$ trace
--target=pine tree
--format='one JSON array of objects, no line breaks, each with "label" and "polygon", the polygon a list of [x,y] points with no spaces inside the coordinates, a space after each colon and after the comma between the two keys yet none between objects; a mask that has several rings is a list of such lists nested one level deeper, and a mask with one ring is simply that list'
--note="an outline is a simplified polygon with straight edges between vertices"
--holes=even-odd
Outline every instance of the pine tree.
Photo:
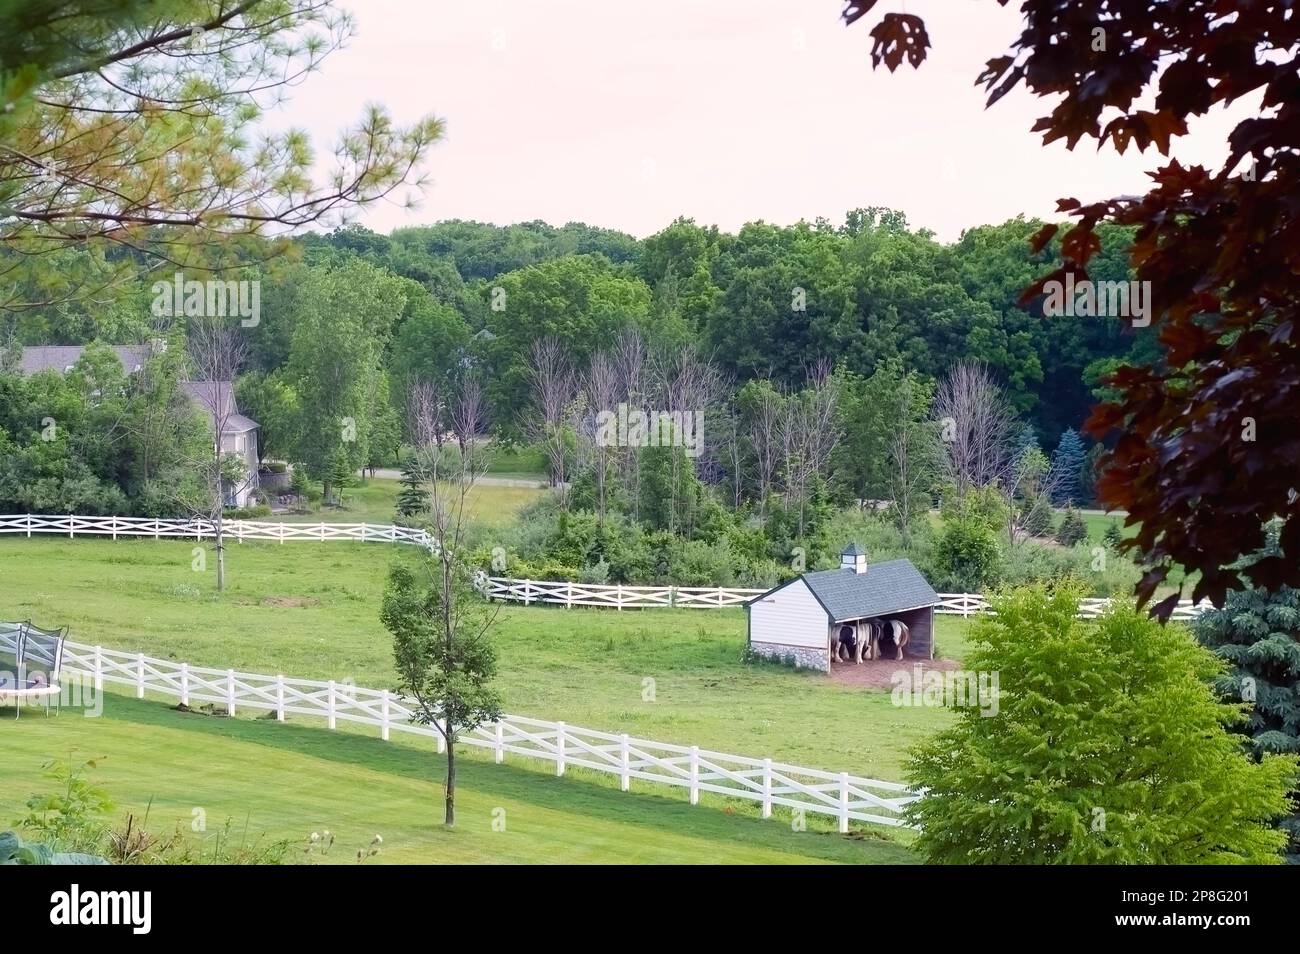
[{"label": "pine tree", "polygon": [[1031,536],[1040,537],[1051,535],[1053,527],[1053,512],[1045,494],[1038,494],[1033,500],[1026,513],[1024,521],[1024,531]]},{"label": "pine tree", "polygon": [[401,487],[396,500],[396,513],[404,517],[411,517],[427,510],[429,505],[429,494],[424,485],[428,478],[427,469],[414,457],[409,457],[404,463],[400,481]]},{"label": "pine tree", "polygon": [[1064,546],[1073,546],[1086,538],[1087,534],[1087,527],[1078,511],[1072,506],[1068,507],[1060,527],[1057,531],[1056,538],[1057,542]]},{"label": "pine tree", "polygon": [[1103,544],[1113,551],[1117,551],[1120,543],[1122,542],[1122,532],[1118,521],[1112,521],[1108,525],[1103,537]]},{"label": "pine tree", "polygon": [[342,503],[342,490],[353,482],[353,472],[346,451],[341,449],[331,458],[330,471],[330,483],[334,492],[334,498],[332,502],[340,507]]},{"label": "pine tree", "polygon": [[1013,460],[1019,461],[1028,453],[1034,450],[1041,451],[1034,428],[1028,423],[1024,423],[1017,434],[1015,439],[1013,453]]},{"label": "pine tree", "polygon": [[1073,428],[1068,428],[1062,435],[1052,459],[1052,477],[1051,482],[1054,492],[1054,500],[1059,505],[1081,500],[1080,480],[1087,453],[1083,440]]},{"label": "pine tree", "polygon": [[297,507],[301,509],[303,499],[309,488],[309,477],[307,466],[303,463],[293,464],[289,487],[295,498]]},{"label": "pine tree", "polygon": [[[1286,586],[1270,591],[1249,586],[1245,589],[1230,592],[1222,609],[1210,609],[1198,617],[1192,627],[1201,643],[1229,662],[1233,668],[1214,683],[1225,699],[1245,703],[1249,717],[1238,729],[1249,737],[1251,750],[1257,759],[1268,753],[1300,753],[1300,591]],[[1287,860],[1300,865],[1300,788],[1293,792],[1292,811],[1277,823],[1288,835]],[[1277,553],[1275,542],[1261,556]]]}]

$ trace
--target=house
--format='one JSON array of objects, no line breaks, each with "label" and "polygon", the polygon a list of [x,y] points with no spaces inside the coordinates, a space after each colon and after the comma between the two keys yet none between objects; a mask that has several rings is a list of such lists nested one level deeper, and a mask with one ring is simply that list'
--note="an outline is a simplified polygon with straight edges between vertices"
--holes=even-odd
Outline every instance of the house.
[{"label": "house", "polygon": [[[225,490],[227,506],[242,507],[251,505],[258,486],[258,472],[259,460],[257,438],[259,424],[239,412],[232,382],[186,381],[180,384],[196,406],[205,412],[213,423],[222,420],[221,447],[224,452],[237,454],[245,463],[247,478],[239,485],[226,485]],[[51,370],[61,374],[70,371],[84,353],[84,346],[38,346],[23,348],[18,368],[24,377]],[[135,346],[114,346],[110,349],[119,359],[128,375],[140,373],[152,353],[148,345]]]},{"label": "house", "polygon": [[[906,558],[868,565],[866,552],[853,543],[842,552],[839,569],[807,572],[750,600],[746,605],[749,647],[754,654],[777,659],[794,659],[796,665],[828,672],[831,667],[831,641],[842,625],[853,625],[869,619],[884,618],[898,619],[908,625],[911,635],[905,650],[905,656],[929,658],[933,655],[933,615],[938,596],[914,565]],[[887,646],[886,659],[893,655]]]}]

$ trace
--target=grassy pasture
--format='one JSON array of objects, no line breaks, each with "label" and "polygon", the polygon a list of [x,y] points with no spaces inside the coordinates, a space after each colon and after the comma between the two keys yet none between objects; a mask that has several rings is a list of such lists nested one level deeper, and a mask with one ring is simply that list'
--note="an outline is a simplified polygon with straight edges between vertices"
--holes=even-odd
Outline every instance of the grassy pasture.
[{"label": "grassy pasture", "polygon": [[[500,649],[499,684],[510,712],[650,738],[897,781],[904,749],[948,720],[945,710],[896,708],[887,694],[834,684],[824,677],[771,664],[743,664],[744,614],[740,609],[622,611],[502,605],[494,637]],[[228,552],[228,590],[217,596],[210,558],[207,572],[194,572],[191,541],[0,538],[0,617],[71,626],[72,639],[202,665],[316,678],[346,679],[377,688],[393,685],[391,642],[377,619],[379,602],[390,561],[416,559],[415,551],[379,543],[233,543]],[[957,617],[939,617],[937,640],[944,655],[961,657],[966,624]]]},{"label": "grassy pasture", "polygon": [[98,760],[89,778],[113,796],[115,823],[131,811],[156,834],[189,833],[198,808],[205,816],[209,841],[229,821],[234,840],[292,841],[290,860],[301,859],[308,834],[329,830],[337,839],[329,854],[312,860],[355,864],[356,852],[381,834],[383,849],[370,863],[896,863],[913,861],[903,831],[856,832],[849,838],[830,833],[835,821],[811,815],[805,832],[794,832],[783,809],[765,821],[753,809],[706,795],[691,807],[682,792],[634,784],[631,794],[617,791],[617,781],[578,769],[558,779],[537,764],[515,759],[499,766],[473,754],[458,761],[458,826],[451,832],[441,826],[443,764],[428,741],[395,737],[391,743],[349,731],[331,732],[313,725],[180,713],[163,702],[139,701],[109,692],[102,718],[86,718],[69,711],[53,718],[34,709],[4,728],[5,754],[0,779],[0,801],[14,816],[29,795],[51,791],[55,785],[40,770],[49,759]]}]

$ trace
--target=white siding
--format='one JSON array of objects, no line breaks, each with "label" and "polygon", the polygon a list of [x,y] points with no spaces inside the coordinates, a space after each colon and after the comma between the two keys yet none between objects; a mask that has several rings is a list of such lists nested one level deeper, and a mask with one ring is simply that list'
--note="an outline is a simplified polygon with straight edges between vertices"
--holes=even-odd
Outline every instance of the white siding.
[{"label": "white siding", "polygon": [[764,596],[750,606],[750,641],[756,643],[773,643],[814,648],[825,648],[829,646],[829,625],[826,612],[801,579]]}]

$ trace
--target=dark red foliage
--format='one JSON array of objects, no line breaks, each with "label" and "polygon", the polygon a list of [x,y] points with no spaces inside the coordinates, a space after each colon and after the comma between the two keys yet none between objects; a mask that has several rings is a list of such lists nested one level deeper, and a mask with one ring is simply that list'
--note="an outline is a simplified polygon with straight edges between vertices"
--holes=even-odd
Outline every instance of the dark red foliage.
[{"label": "dark red foliage", "polygon": [[[1132,544],[1148,564],[1137,594],[1146,603],[1176,563],[1201,574],[1192,594],[1221,603],[1227,590],[1242,585],[1234,561],[1261,548],[1266,520],[1282,518],[1281,553],[1241,570],[1259,586],[1300,585],[1300,335],[1297,331],[1300,261],[1300,12],[1285,0],[1024,0],[1024,28],[1008,54],[989,60],[980,78],[991,104],[1020,83],[1037,96],[1055,97],[1054,109],[1034,125],[1046,143],[1063,138],[1071,148],[1082,138],[1168,153],[1171,140],[1187,132],[1187,118],[1247,96],[1262,96],[1261,114],[1240,122],[1229,136],[1230,156],[1218,171],[1170,161],[1154,172],[1149,193],[1087,204],[1068,198],[1058,208],[1076,221],[1061,239],[1065,268],[1025,290],[1026,301],[1068,269],[1080,280],[1099,246],[1094,227],[1103,219],[1136,227],[1131,261],[1138,280],[1152,283],[1152,318],[1166,353],[1158,367],[1119,369],[1111,381],[1121,398],[1096,408],[1087,426],[1091,434],[1112,443],[1097,490],[1108,507],[1127,510],[1139,530]],[[873,31],[872,64],[920,63],[924,26],[883,30],[887,17]],[[849,24],[875,7],[874,1],[850,3],[843,15]],[[1032,239],[1038,250],[1055,236],[1051,226]],[[1153,611],[1166,618],[1173,604],[1164,599]]]}]

